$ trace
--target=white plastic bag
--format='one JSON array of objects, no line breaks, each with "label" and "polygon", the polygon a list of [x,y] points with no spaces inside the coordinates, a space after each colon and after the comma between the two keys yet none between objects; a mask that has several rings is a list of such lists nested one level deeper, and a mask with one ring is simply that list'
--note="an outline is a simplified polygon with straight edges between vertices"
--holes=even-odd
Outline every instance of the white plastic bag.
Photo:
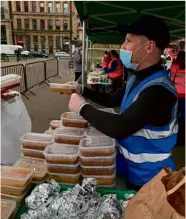
[{"label": "white plastic bag", "polygon": [[17,92],[18,96],[15,97],[15,101],[14,102],[10,102],[1,100],[1,164],[9,166],[13,165],[20,157],[21,155],[21,145],[20,138],[24,133],[32,131],[31,130],[31,121],[26,108],[21,98],[21,95]]}]

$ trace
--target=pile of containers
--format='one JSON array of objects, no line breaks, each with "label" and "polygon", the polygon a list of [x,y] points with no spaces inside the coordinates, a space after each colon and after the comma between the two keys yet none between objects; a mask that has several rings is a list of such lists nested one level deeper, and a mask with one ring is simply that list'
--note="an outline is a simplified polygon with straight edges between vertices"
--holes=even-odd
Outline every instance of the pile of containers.
[{"label": "pile of containers", "polygon": [[23,135],[20,139],[22,144],[21,148],[23,156],[28,157],[35,158],[44,159],[44,157],[43,152],[47,145],[50,145],[52,142],[52,135],[48,134],[31,133],[31,132]]},{"label": "pile of containers", "polygon": [[14,201],[9,200],[5,200],[1,199],[0,207],[1,211],[1,216],[0,218],[2,219],[6,219],[13,218],[13,215],[16,208],[16,202]]},{"label": "pile of containers", "polygon": [[116,152],[115,148],[116,144],[115,140],[104,135],[94,128],[92,126],[87,132],[86,137],[87,135],[87,137],[81,140],[79,148],[80,148],[80,155],[81,165],[82,175],[84,178],[87,177],[93,177],[97,179],[100,187],[115,187],[116,170],[116,165],[115,161],[116,157]]},{"label": "pile of containers", "polygon": [[14,165],[14,167],[22,167],[27,168],[33,170],[32,181],[34,183],[43,183],[45,181],[47,172],[46,166],[44,160],[45,159],[38,159],[26,157],[23,157],[19,159]]},{"label": "pile of containers", "polygon": [[32,185],[32,183],[31,183],[33,171],[30,169],[18,167],[1,167],[1,199],[6,199],[15,201],[18,206],[19,206],[24,199],[25,195],[26,196],[30,189]]}]

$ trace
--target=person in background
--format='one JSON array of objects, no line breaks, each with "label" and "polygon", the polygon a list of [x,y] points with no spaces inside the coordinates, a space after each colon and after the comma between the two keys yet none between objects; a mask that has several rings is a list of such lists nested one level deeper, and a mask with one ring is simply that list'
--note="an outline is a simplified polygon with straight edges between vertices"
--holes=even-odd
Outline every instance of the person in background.
[{"label": "person in background", "polygon": [[77,81],[82,74],[82,59],[81,48],[76,48],[74,52],[74,67],[75,77],[75,81]]},{"label": "person in background", "polygon": [[111,58],[111,62],[109,63],[107,72],[106,72],[108,75],[108,79],[109,77],[112,81],[112,87],[114,93],[117,89],[122,87],[122,83],[123,79],[122,81],[124,74],[124,68],[120,59],[119,56],[118,52],[115,50],[111,50],[110,53]]},{"label": "person in background", "polygon": [[111,63],[111,58],[109,52],[107,51],[105,51],[104,56],[102,58],[102,68],[105,73],[107,72],[110,61]]},{"label": "person in background", "polygon": [[[177,142],[178,124],[177,106],[178,100],[178,96],[175,88],[167,72],[162,68],[160,60],[162,54],[164,50],[170,43],[170,35],[168,26],[162,19],[154,16],[147,15],[142,17],[137,21],[129,25],[122,25],[119,31],[126,37],[120,50],[120,58],[124,66],[129,70],[133,72],[132,76],[127,81],[126,89],[118,89],[116,93],[106,94],[95,93],[84,86],[76,93],[72,94],[69,104],[69,108],[72,112],[76,112],[80,115],[99,131],[108,136],[117,140],[119,147],[116,160],[117,164],[117,173],[121,174],[126,181],[127,189],[131,189],[138,190],[164,168],[169,167],[174,171],[175,167],[171,152]],[[120,113],[116,114],[100,111],[86,101],[83,97],[91,100],[106,107],[115,107],[120,106]]]}]

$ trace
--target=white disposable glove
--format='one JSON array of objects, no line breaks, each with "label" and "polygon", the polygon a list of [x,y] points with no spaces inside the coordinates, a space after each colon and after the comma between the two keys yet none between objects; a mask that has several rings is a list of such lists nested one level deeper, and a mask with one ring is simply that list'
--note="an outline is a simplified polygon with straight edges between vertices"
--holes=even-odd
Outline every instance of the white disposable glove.
[{"label": "white disposable glove", "polygon": [[88,104],[83,97],[82,97],[77,94],[73,93],[71,96],[71,98],[69,102],[69,107],[70,111],[74,112],[78,114],[80,114],[80,112],[83,106],[87,104]]}]

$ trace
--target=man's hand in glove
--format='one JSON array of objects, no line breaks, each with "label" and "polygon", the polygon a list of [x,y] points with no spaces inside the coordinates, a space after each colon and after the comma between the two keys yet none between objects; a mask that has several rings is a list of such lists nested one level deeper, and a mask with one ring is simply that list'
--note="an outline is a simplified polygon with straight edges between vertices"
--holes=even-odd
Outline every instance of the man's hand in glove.
[{"label": "man's hand in glove", "polygon": [[83,97],[79,96],[79,95],[74,93],[74,94],[71,95],[71,98],[69,102],[69,107],[70,111],[74,112],[78,114],[80,114],[80,112],[83,106],[87,104],[88,104]]}]

